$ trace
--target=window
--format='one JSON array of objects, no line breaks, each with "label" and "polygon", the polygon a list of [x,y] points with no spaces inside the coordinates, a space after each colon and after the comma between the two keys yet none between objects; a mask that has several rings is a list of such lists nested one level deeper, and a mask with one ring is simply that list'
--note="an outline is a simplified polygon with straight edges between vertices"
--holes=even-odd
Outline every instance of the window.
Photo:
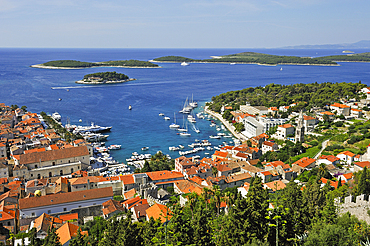
[{"label": "window", "polygon": [[35,216],[35,213],[30,214],[33,216]]},{"label": "window", "polygon": [[52,177],[52,172],[49,172],[49,177]]},{"label": "window", "polygon": [[12,224],[9,222],[7,222],[7,225],[10,226]]},{"label": "window", "polygon": [[67,208],[63,208],[63,211],[67,211]]},{"label": "window", "polygon": [[37,164],[36,166],[35,164],[35,168],[38,168]]},{"label": "window", "polygon": [[72,169],[71,167],[71,173],[75,172],[74,171],[73,167]]},{"label": "window", "polygon": [[63,173],[63,170],[60,170],[60,174],[62,177]]},{"label": "window", "polygon": [[51,212],[51,210],[48,210],[48,214],[52,213]]},{"label": "window", "polygon": [[52,165],[55,166],[55,162],[52,162]]}]

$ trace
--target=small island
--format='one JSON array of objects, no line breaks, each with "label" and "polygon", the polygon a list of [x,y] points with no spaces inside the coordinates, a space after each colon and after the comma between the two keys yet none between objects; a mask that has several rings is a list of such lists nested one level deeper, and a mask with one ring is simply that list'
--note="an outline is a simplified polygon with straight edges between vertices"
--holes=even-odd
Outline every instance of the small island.
[{"label": "small island", "polygon": [[318,57],[314,58],[308,57],[286,56],[271,55],[267,54],[252,52],[244,52],[240,53],[222,56],[212,56],[212,59],[194,59],[178,56],[168,56],[156,58],[151,61],[158,62],[171,62],[204,63],[219,63],[242,64],[247,64],[270,65],[310,65],[333,66],[339,66],[337,62],[347,61],[358,62],[365,62],[370,61],[370,52],[365,53],[331,56]]},{"label": "small island", "polygon": [[31,67],[37,68],[52,69],[79,69],[95,67],[113,67],[134,68],[157,68],[161,67],[156,64],[147,61],[131,60],[104,61],[102,62],[84,62],[73,60],[54,60],[56,61],[51,61],[44,63],[35,65],[31,65]]},{"label": "small island", "polygon": [[100,85],[103,84],[113,84],[122,83],[135,80],[137,79],[129,78],[127,75],[114,72],[99,72],[101,73],[97,73],[89,74],[85,75],[83,79],[75,82],[75,83],[82,84]]}]

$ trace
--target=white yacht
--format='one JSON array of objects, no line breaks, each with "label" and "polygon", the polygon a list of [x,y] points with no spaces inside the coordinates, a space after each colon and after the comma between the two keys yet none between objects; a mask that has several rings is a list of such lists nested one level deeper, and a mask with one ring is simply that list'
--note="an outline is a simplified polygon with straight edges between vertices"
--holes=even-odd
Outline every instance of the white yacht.
[{"label": "white yacht", "polygon": [[180,127],[180,125],[176,124],[176,120],[175,113],[174,114],[174,123],[170,124],[169,128],[170,127],[172,129],[176,129]]},{"label": "white yacht", "polygon": [[62,120],[61,119],[61,115],[57,112],[56,112],[54,113],[53,113],[51,117],[55,120],[58,121]]},{"label": "white yacht", "polygon": [[181,63],[181,66],[189,66],[189,63],[188,63],[184,61],[184,62]]},{"label": "white yacht", "polygon": [[165,120],[170,120],[170,117],[165,116],[164,119]]}]

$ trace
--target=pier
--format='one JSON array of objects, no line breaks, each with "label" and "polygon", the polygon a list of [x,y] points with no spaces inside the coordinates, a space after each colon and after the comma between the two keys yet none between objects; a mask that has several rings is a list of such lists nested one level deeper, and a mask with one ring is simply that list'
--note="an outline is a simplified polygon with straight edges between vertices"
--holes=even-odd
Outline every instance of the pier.
[{"label": "pier", "polygon": [[222,122],[223,125],[237,138],[241,141],[247,141],[248,139],[248,138],[240,133],[239,133],[235,131],[235,127],[227,121],[228,120],[223,119],[222,115],[219,115],[221,114],[215,112],[208,109],[208,106],[205,106],[205,109],[204,109],[206,113],[211,115],[215,117]]}]

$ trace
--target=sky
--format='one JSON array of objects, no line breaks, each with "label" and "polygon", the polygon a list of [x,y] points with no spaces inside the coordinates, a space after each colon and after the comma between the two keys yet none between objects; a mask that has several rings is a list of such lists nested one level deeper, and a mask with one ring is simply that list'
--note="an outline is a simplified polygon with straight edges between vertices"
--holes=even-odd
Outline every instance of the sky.
[{"label": "sky", "polygon": [[274,48],[295,45],[333,44],[352,43],[362,40],[370,40],[370,1],[366,0],[225,0],[130,0],[0,0],[0,47],[70,48]]}]

